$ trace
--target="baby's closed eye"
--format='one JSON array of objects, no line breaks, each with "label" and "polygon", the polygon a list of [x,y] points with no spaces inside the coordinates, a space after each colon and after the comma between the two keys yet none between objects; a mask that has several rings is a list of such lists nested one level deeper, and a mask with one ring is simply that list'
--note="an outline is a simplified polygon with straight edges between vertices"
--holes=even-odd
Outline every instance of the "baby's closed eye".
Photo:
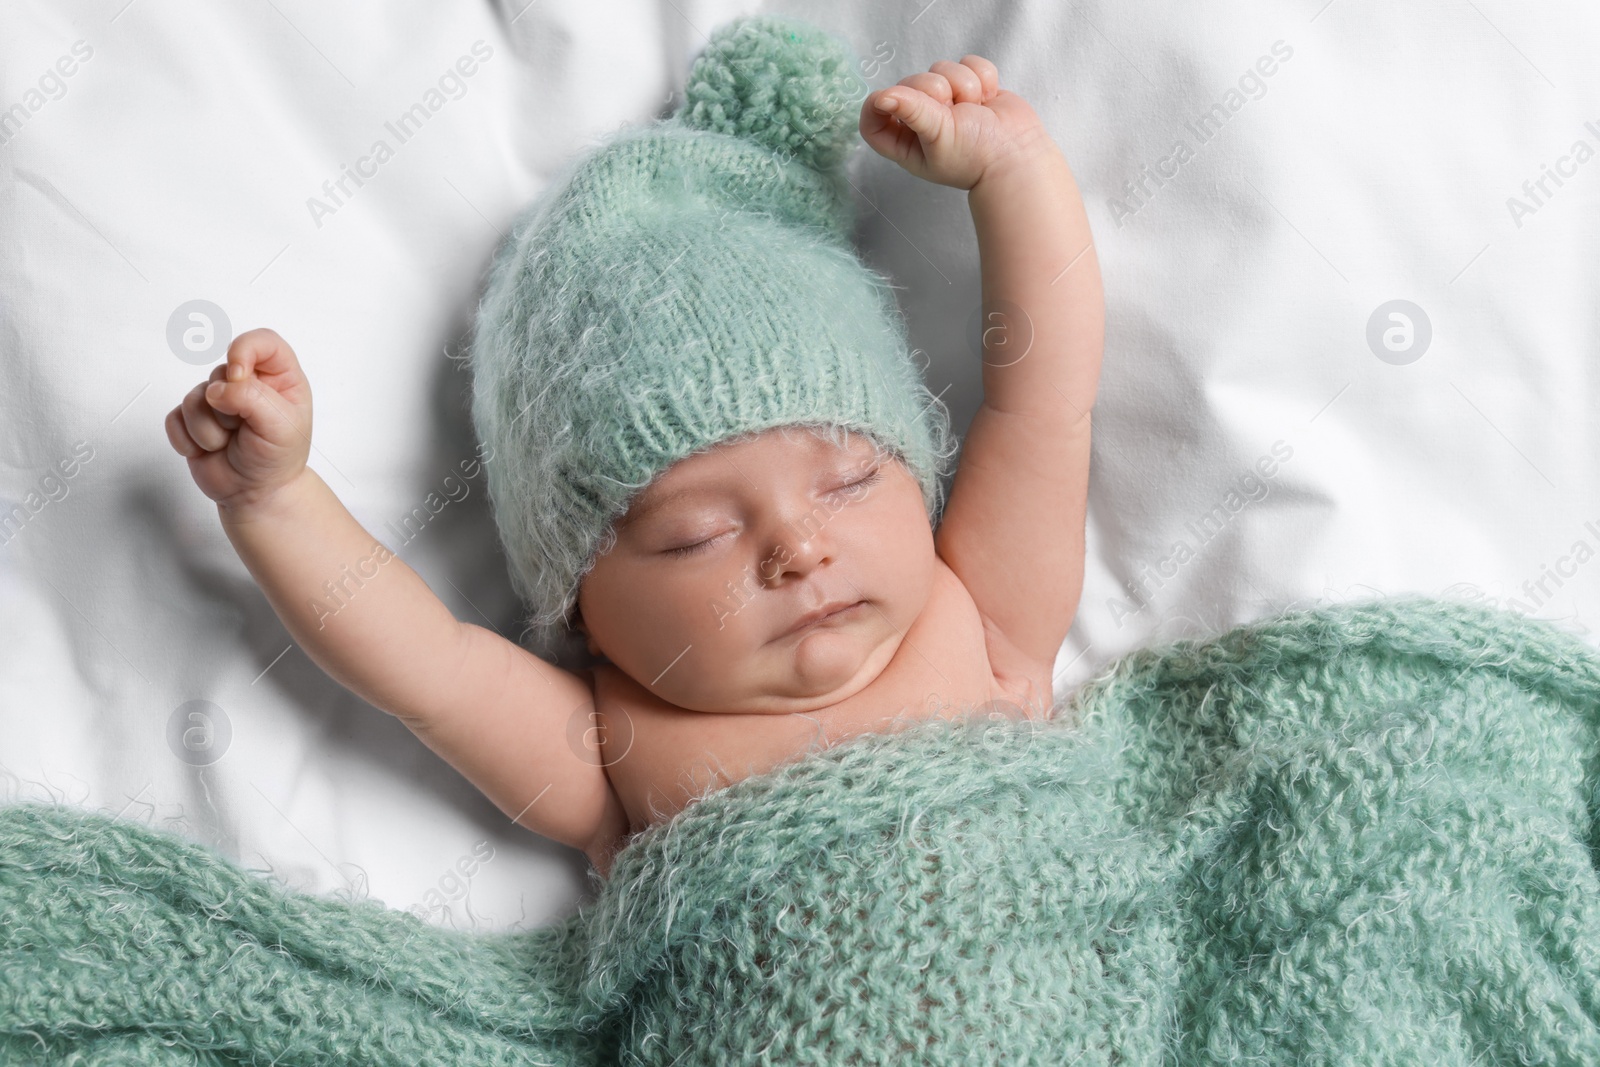
[{"label": "baby's closed eye", "polygon": [[687,544],[664,550],[669,554],[676,557],[682,557],[705,551],[714,543],[720,540],[725,534],[718,534]]},{"label": "baby's closed eye", "polygon": [[874,466],[872,470],[866,474],[849,482],[833,491],[842,492],[852,495],[880,481],[882,476],[882,470],[880,466]]},{"label": "baby's closed eye", "polygon": [[[702,535],[688,534],[667,538],[667,542],[676,542],[660,551],[677,559],[705,552],[737,530],[726,530]],[[854,471],[843,474],[841,483],[826,492],[832,494],[839,494],[854,500],[883,478],[881,465],[874,465],[870,471],[857,475]]]}]

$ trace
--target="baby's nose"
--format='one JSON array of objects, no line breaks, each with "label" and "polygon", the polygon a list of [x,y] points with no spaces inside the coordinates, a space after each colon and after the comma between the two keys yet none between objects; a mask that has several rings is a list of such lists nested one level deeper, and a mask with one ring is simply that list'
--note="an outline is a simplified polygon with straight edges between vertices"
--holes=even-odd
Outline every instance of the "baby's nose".
[{"label": "baby's nose", "polygon": [[763,561],[762,576],[770,581],[776,581],[787,575],[803,576],[815,568],[831,561],[834,553],[823,529],[801,522],[787,521],[773,540],[773,546],[767,558]]}]

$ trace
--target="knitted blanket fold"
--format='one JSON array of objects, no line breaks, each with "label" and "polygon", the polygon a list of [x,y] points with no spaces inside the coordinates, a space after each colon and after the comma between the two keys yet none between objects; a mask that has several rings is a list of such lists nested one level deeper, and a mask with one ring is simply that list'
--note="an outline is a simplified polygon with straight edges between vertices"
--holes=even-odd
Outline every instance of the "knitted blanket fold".
[{"label": "knitted blanket fold", "polygon": [[600,892],[569,918],[532,931],[484,934],[441,930],[371,899],[353,902],[295,893],[167,832],[85,811],[31,803],[0,808],[0,1061],[9,1064],[303,1065],[900,1064],[1600,1064],[1600,881],[1596,868],[1600,765],[1600,653],[1554,625],[1467,604],[1410,595],[1282,614],[1216,636],[1141,649],[1116,661],[1043,722],[937,718],[851,739],[704,796],[627,844]]}]

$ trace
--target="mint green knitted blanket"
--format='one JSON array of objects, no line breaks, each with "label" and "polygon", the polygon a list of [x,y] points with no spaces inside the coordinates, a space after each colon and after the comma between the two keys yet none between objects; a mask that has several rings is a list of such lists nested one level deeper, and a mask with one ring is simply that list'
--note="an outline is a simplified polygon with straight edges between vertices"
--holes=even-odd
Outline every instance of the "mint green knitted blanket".
[{"label": "mint green knitted blanket", "polygon": [[64,807],[23,803],[0,809],[0,1062],[7,1064],[297,1065],[906,1064],[1424,1064],[1600,1064],[1600,890],[1595,853],[1600,784],[1600,653],[1553,625],[1475,606],[1412,595],[1278,615],[1213,637],[1143,649],[1116,661],[1045,722],[939,718],[847,741],[713,793],[629,842],[604,887],[569,918],[528,932],[449,932],[371,900],[351,902],[296,893],[164,831]]}]

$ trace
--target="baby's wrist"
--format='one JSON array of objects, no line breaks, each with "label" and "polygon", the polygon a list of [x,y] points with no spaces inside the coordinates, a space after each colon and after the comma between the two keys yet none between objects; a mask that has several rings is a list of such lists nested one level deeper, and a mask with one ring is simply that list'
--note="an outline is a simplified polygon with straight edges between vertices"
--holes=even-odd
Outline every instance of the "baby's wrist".
[{"label": "baby's wrist", "polygon": [[225,525],[244,525],[275,516],[294,509],[306,490],[311,477],[310,467],[305,467],[289,481],[269,489],[247,491],[225,501],[217,501],[219,516]]},{"label": "baby's wrist", "polygon": [[1065,172],[1070,175],[1064,156],[1051,138],[1041,129],[1038,135],[1025,143],[1016,145],[1001,156],[986,165],[978,180],[968,191],[970,196],[988,195],[996,189],[1018,188],[1034,183],[1041,179],[1049,180]]}]

